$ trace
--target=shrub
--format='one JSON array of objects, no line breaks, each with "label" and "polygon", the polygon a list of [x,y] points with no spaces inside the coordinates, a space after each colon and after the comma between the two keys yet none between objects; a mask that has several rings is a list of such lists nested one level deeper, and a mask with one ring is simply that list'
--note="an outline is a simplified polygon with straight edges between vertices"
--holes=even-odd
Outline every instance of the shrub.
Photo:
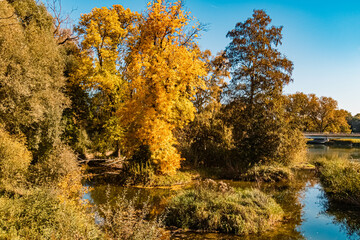
[{"label": "shrub", "polygon": [[101,232],[96,225],[93,217],[88,213],[84,207],[71,204],[64,202],[60,202],[52,192],[47,190],[37,190],[31,194],[20,197],[16,196],[12,198],[5,196],[0,197],[0,239],[87,239],[97,239],[101,236]]},{"label": "shrub", "polygon": [[270,197],[256,189],[247,190],[235,189],[222,182],[218,183],[212,180],[205,180],[197,185],[192,189],[184,191],[170,201],[168,208],[168,213],[166,217],[166,224],[169,226],[174,226],[187,229],[213,231],[232,233],[240,235],[263,232],[271,228],[274,224],[282,219],[283,212],[280,206]]},{"label": "shrub", "polygon": [[13,190],[23,183],[24,183],[26,174],[32,158],[30,152],[26,148],[24,141],[20,139],[10,135],[4,130],[0,127],[0,189],[4,189],[7,191],[11,191]]},{"label": "shrub", "polygon": [[[39,185],[50,185],[57,184],[61,182],[70,175],[81,174],[81,170],[77,162],[76,156],[72,150],[67,145],[59,144],[52,149],[49,153],[41,157],[32,169],[32,180]],[[79,175],[79,181],[81,178]]]},{"label": "shrub", "polygon": [[100,225],[105,233],[107,238],[114,239],[121,239],[125,240],[129,239],[134,240],[145,240],[160,239],[164,234],[162,229],[163,225],[161,218],[155,219],[146,219],[149,213],[149,205],[146,201],[140,210],[134,206],[138,199],[137,195],[131,200],[126,199],[126,192],[122,195],[117,198],[114,205],[110,204],[109,195],[107,198],[107,202],[97,207],[98,212],[102,218]]},{"label": "shrub", "polygon": [[346,202],[358,205],[360,205],[360,163],[351,161],[347,159],[333,156],[334,157],[322,158],[318,159],[315,163],[317,169],[320,177],[321,182],[324,186],[324,190],[329,194],[331,198],[337,201]]}]

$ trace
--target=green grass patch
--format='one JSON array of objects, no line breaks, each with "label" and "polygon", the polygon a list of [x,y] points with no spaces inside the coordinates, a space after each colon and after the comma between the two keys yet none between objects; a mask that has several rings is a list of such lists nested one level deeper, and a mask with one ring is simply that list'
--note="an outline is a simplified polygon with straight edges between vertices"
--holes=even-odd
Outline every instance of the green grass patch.
[{"label": "green grass patch", "polygon": [[255,233],[260,233],[270,229],[283,218],[283,211],[279,205],[271,197],[256,189],[246,190],[232,188],[228,185],[222,182],[216,182],[212,180],[206,180],[199,183],[192,189],[186,190],[181,193],[170,200],[168,207],[168,211],[165,222],[169,226],[174,226],[185,229],[211,231],[215,231],[240,235],[245,235]]},{"label": "green grass patch", "polygon": [[360,205],[360,163],[343,158],[334,156],[332,157],[325,157],[315,160],[315,164],[319,174],[322,185],[323,184],[325,192],[328,193],[331,198],[337,201],[351,203],[351,204]]}]

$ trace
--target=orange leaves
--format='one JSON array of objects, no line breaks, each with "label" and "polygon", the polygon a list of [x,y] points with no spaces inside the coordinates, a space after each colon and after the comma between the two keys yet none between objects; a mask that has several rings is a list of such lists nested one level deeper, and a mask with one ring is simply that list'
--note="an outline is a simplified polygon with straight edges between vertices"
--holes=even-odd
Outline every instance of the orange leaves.
[{"label": "orange leaves", "polygon": [[[129,143],[134,143],[148,145],[152,154],[151,159],[160,172],[170,174],[180,167],[181,158],[175,147],[177,142],[173,134],[173,129],[183,127],[187,122],[193,119],[195,110],[191,101],[200,87],[204,87],[204,83],[201,77],[206,74],[204,63],[200,59],[200,51],[192,44],[184,45],[183,39],[189,39],[190,44],[194,38],[186,35],[184,29],[190,20],[188,15],[181,8],[181,2],[167,3],[158,0],[149,5],[146,17],[139,27],[140,33],[136,40],[139,44],[132,46],[128,57],[132,60],[127,67],[127,74],[129,78],[130,96],[123,109],[118,114],[122,116],[124,125],[131,126],[126,138],[137,138],[139,141],[125,141]],[[127,149],[135,149],[130,145]]]},{"label": "orange leaves", "polygon": [[147,12],[141,16],[126,9],[119,5],[108,8],[95,9],[90,13],[82,16],[78,31],[83,38],[81,53],[81,65],[74,77],[85,87],[103,92],[121,104],[109,107],[117,120],[120,127],[125,130],[120,140],[124,151],[130,158],[141,145],[147,145],[151,152],[151,159],[159,172],[169,174],[174,173],[180,166],[181,157],[174,146],[178,143],[173,135],[173,130],[182,127],[194,118],[195,109],[191,101],[195,96],[199,88],[205,88],[203,78],[206,74],[206,66],[201,57],[201,53],[195,42],[199,29],[196,25],[190,33],[186,27],[191,20],[189,14],[183,10],[181,1],[172,3],[160,0],[156,0],[148,4]]}]

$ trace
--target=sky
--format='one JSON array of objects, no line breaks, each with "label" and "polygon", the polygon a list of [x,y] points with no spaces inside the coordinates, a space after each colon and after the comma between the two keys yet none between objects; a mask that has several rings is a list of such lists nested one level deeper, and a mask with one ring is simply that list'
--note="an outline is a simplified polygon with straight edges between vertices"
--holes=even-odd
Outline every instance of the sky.
[{"label": "sky", "polygon": [[[237,22],[242,22],[251,17],[254,9],[264,9],[272,20],[272,24],[276,26],[283,26],[283,38],[282,45],[279,49],[286,57],[294,63],[293,80],[285,89],[285,93],[303,92],[307,94],[314,93],[319,96],[326,96],[331,97],[338,101],[339,107],[349,111],[354,115],[360,112],[360,1],[336,0],[261,0],[185,0],[185,8],[190,11],[194,17],[202,23],[208,24],[208,30],[202,33],[199,43],[203,50],[210,49],[214,54],[223,49],[229,44],[230,40],[226,38],[227,32],[233,29]],[[115,4],[119,4],[134,11],[142,12],[145,8],[148,0],[61,0],[63,12],[70,12],[74,23],[76,23],[82,13],[89,13],[93,7],[110,7]]]}]

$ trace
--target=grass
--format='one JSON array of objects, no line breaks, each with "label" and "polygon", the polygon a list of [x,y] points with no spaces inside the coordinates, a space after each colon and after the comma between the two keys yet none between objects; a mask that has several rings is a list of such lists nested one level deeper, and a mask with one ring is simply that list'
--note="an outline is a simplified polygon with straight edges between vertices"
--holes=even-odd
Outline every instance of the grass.
[{"label": "grass", "polygon": [[269,196],[256,189],[248,190],[233,189],[228,185],[222,182],[218,183],[212,180],[205,180],[192,189],[184,191],[170,200],[168,207],[168,212],[166,218],[166,224],[169,226],[174,226],[185,229],[211,231],[215,231],[240,235],[255,234],[263,232],[270,229],[283,218],[283,211],[279,205]]},{"label": "grass", "polygon": [[324,157],[316,160],[315,164],[322,183],[325,191],[333,200],[357,205],[360,205],[360,163],[336,156],[330,157]]}]

